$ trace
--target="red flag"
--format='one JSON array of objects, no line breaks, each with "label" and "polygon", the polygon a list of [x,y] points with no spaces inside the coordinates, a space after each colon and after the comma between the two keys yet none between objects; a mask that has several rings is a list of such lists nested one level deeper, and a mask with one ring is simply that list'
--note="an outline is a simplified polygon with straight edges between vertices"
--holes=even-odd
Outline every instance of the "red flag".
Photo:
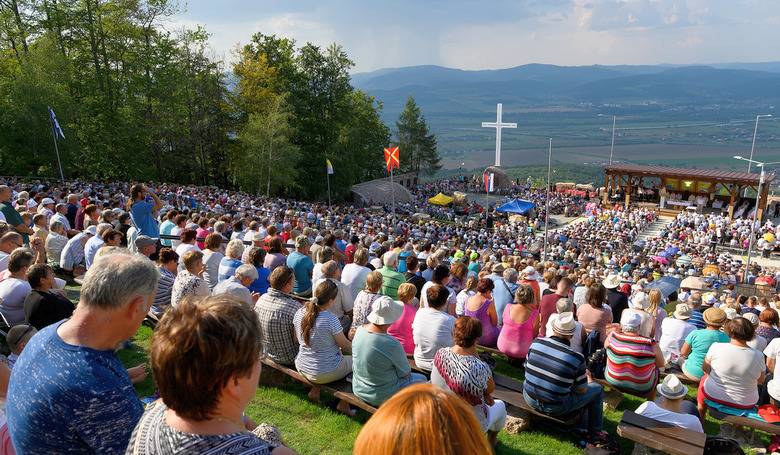
[{"label": "red flag", "polygon": [[384,155],[386,164],[386,168],[388,172],[395,168],[400,168],[399,149],[396,145],[396,147],[391,146],[384,149]]}]

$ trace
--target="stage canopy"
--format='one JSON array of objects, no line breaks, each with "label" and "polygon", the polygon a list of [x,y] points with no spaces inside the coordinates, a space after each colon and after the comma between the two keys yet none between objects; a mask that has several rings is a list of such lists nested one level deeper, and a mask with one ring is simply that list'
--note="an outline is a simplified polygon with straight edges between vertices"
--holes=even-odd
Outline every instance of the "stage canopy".
[{"label": "stage canopy", "polygon": [[532,209],[537,206],[532,202],[520,199],[515,199],[498,207],[496,211],[503,213],[508,213],[524,215],[528,213]]},{"label": "stage canopy", "polygon": [[451,204],[454,200],[454,198],[447,196],[442,193],[438,193],[437,195],[428,199],[429,203],[437,205],[445,206]]}]

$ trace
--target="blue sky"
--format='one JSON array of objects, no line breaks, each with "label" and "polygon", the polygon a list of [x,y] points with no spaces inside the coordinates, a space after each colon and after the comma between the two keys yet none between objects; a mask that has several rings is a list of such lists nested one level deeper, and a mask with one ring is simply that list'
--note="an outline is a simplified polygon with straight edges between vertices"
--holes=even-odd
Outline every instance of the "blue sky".
[{"label": "blue sky", "polygon": [[336,42],[342,45],[356,64],[354,71],[368,71],[386,67],[431,64],[467,69],[503,68],[529,63],[545,63],[565,65],[750,62],[780,60],[780,0],[413,0],[286,0],[181,0],[182,11],[165,25],[169,30],[204,25],[211,34],[210,44],[215,56],[230,63],[236,43],[246,43],[254,32],[272,33],[322,45]]}]

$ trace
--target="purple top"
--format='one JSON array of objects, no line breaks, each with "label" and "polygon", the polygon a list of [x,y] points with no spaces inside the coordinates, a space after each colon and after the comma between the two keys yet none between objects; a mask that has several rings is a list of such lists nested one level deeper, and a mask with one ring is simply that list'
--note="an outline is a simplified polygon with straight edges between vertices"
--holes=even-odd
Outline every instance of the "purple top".
[{"label": "purple top", "polygon": [[464,308],[464,315],[478,319],[482,324],[482,335],[479,340],[480,346],[495,347],[498,336],[500,332],[500,328],[493,325],[488,310],[492,300],[486,299],[478,309],[474,311]]}]

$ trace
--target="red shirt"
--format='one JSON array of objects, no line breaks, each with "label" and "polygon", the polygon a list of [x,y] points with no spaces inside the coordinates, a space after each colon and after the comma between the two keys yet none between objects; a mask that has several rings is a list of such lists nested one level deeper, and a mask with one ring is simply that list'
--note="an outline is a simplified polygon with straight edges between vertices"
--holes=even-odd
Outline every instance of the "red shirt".
[{"label": "red shirt", "polygon": [[347,258],[346,262],[347,264],[352,263],[354,259],[353,258],[355,252],[357,248],[357,246],[353,244],[349,244],[345,249],[345,254]]},{"label": "red shirt", "polygon": [[546,331],[546,325],[551,315],[557,313],[556,305],[561,296],[554,292],[553,293],[545,295],[541,298],[540,310],[541,316],[541,320],[539,337],[542,338],[547,336]]}]

